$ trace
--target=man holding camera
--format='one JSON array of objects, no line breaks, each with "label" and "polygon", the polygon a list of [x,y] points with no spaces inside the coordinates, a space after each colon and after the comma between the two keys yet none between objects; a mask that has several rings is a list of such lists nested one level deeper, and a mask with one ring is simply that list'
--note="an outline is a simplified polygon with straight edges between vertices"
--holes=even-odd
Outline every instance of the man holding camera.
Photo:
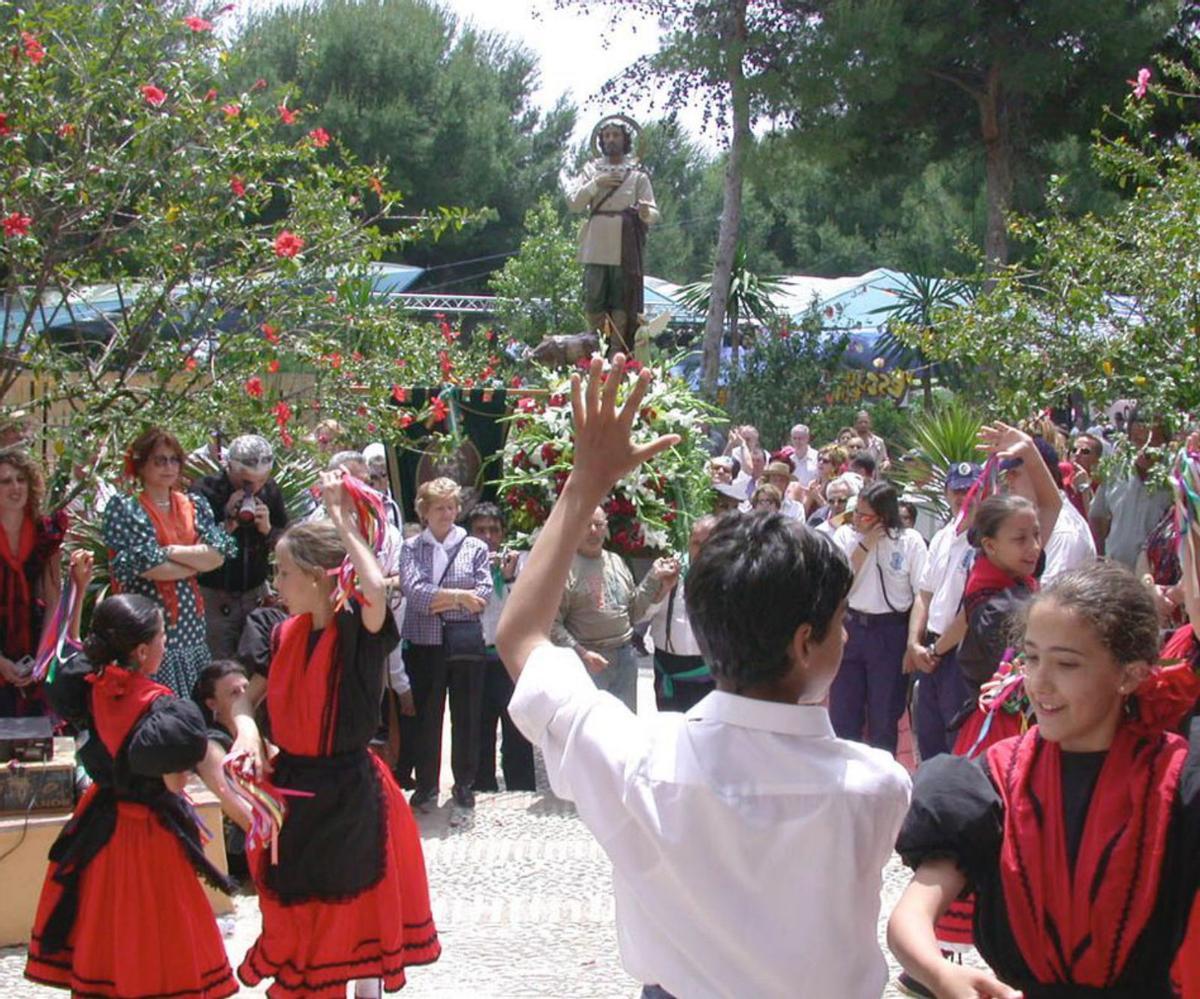
[{"label": "man holding camera", "polygon": [[273,448],[266,439],[257,435],[244,435],[234,439],[229,446],[227,466],[223,472],[202,478],[193,484],[193,493],[209,502],[214,517],[238,542],[238,552],[218,569],[197,577],[204,600],[208,643],[214,659],[235,657],[238,643],[246,618],[259,604],[266,592],[270,555],[278,538],[289,522],[281,490],[271,477],[273,466]]}]

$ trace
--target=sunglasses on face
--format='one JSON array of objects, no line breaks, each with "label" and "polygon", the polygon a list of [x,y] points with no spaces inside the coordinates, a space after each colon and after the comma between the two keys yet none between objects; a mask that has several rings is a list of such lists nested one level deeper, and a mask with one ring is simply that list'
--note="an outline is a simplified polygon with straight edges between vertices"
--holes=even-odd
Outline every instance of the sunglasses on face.
[{"label": "sunglasses on face", "polygon": [[831,507],[845,507],[847,503],[847,498],[830,498],[827,503]]},{"label": "sunglasses on face", "polygon": [[154,455],[150,459],[154,466],[160,468],[165,468],[171,466],[182,466],[182,461],[177,455]]}]

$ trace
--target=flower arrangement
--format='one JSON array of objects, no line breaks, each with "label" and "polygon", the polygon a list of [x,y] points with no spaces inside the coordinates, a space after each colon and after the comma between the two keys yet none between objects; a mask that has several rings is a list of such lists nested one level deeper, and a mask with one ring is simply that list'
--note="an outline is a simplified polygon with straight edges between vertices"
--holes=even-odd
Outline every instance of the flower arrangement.
[{"label": "flower arrangement", "polygon": [[[711,489],[700,423],[725,422],[721,411],[702,401],[683,380],[668,375],[674,362],[668,361],[653,369],[654,377],[634,427],[634,438],[645,443],[666,432],[680,434],[681,442],[617,483],[604,505],[609,517],[609,547],[624,556],[652,557],[665,552],[684,552],[693,519],[707,511]],[[541,370],[547,389],[537,394],[531,391],[517,400],[504,450],[498,489],[518,541],[534,532],[544,521],[567,480],[574,459],[569,377]],[[624,399],[641,365],[631,360],[618,399]],[[585,369],[589,362],[583,359],[578,365]]]}]

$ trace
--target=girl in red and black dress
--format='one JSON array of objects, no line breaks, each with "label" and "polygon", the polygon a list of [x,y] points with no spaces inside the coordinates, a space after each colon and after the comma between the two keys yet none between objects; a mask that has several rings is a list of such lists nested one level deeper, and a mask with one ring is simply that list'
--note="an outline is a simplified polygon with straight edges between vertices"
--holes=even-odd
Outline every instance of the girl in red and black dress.
[{"label": "girl in red and black dress", "polygon": [[206,737],[204,719],[195,703],[177,698],[151,678],[164,657],[165,635],[162,613],[152,601],[136,594],[110,597],[96,608],[83,655],[60,665],[48,692],[53,707],[62,717],[89,733],[79,757],[93,781],[54,846],[35,920],[25,973],[31,980],[89,997],[219,999],[238,992],[211,906],[196,875],[227,892],[234,887],[203,855],[195,814],[180,794],[184,772],[197,767],[213,782],[222,754]]},{"label": "girl in red and black dress", "polygon": [[[1192,725],[1189,740],[1172,732],[1200,694],[1200,681],[1188,664],[1158,667],[1158,625],[1153,599],[1132,573],[1120,565],[1104,562],[1063,574],[1031,600],[1024,632],[1025,687],[1038,723],[1027,732],[994,745],[977,761],[946,755],[929,760],[917,774],[911,809],[896,846],[916,874],[889,920],[889,945],[906,969],[940,997],[1015,997],[1019,988],[1027,999],[1173,999],[1171,972],[1200,883],[1200,726]],[[943,961],[933,931],[934,922],[964,890],[976,891],[975,940],[995,975]]]},{"label": "girl in red and black dress", "polygon": [[[329,519],[291,527],[277,545],[276,587],[292,615],[275,630],[267,676],[255,675],[237,710],[237,750],[244,749],[261,762],[262,746],[252,720],[253,705],[265,695],[272,736],[279,753],[273,758],[273,782],[282,789],[305,792],[311,797],[289,797],[275,864],[267,850],[250,848],[249,865],[260,892],[263,930],[237,971],[250,987],[273,976],[268,996],[344,997],[346,982],[357,980],[356,995],[369,996],[403,987],[406,966],[430,963],[439,957],[440,946],[431,913],[419,834],[408,806],[388,769],[367,747],[379,724],[387,657],[399,640],[386,598],[383,571],[354,524],[354,512],[338,472],[324,473],[320,487]],[[332,575],[348,556],[356,570],[361,598],[335,613]]]}]

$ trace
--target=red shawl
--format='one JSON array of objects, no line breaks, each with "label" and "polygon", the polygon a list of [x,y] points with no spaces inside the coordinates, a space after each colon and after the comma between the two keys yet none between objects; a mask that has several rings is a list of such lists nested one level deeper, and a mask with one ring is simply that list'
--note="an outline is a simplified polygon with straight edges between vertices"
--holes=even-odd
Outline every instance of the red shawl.
[{"label": "red shawl", "polygon": [[136,723],[145,713],[153,701],[162,696],[173,696],[169,689],[141,673],[110,664],[99,673],[88,674],[87,681],[92,684],[92,712],[97,734],[111,755],[115,757]]},{"label": "red shawl", "polygon": [[1020,737],[1003,741],[988,750],[988,765],[1004,805],[1004,834],[1000,857],[1000,873],[1008,919],[1018,948],[1038,983],[1070,983],[1102,989],[1113,987],[1155,907],[1174,799],[1188,747],[1184,738],[1166,732],[1146,739],[1128,725],[1121,725],[1109,750],[1092,796],[1073,876],[1068,861],[1062,792],[1060,746],[1041,737],[1036,726]]},{"label": "red shawl", "polygon": [[331,754],[341,673],[336,621],[331,619],[318,640],[310,657],[308,648],[312,625],[311,613],[291,617],[280,624],[277,633],[277,645],[271,660],[268,678],[267,700],[274,740],[284,751],[294,755],[315,756]]},{"label": "red shawl", "polygon": [[[195,525],[195,509],[192,501],[186,494],[174,489],[170,494],[170,511],[162,511],[143,491],[138,498],[154,527],[157,541],[164,548],[168,545],[196,545],[199,541]],[[156,589],[167,616],[168,623],[174,625],[179,621],[179,603],[175,580],[155,581]],[[185,580],[177,581],[191,586],[199,613],[203,614],[203,601],[196,577],[192,575]]]},{"label": "red shawl", "polygon": [[985,601],[995,594],[1022,584],[1031,592],[1037,591],[1038,582],[1033,576],[1015,577],[995,565],[982,551],[975,559],[971,569],[964,589],[963,604],[969,613],[977,603]]}]

